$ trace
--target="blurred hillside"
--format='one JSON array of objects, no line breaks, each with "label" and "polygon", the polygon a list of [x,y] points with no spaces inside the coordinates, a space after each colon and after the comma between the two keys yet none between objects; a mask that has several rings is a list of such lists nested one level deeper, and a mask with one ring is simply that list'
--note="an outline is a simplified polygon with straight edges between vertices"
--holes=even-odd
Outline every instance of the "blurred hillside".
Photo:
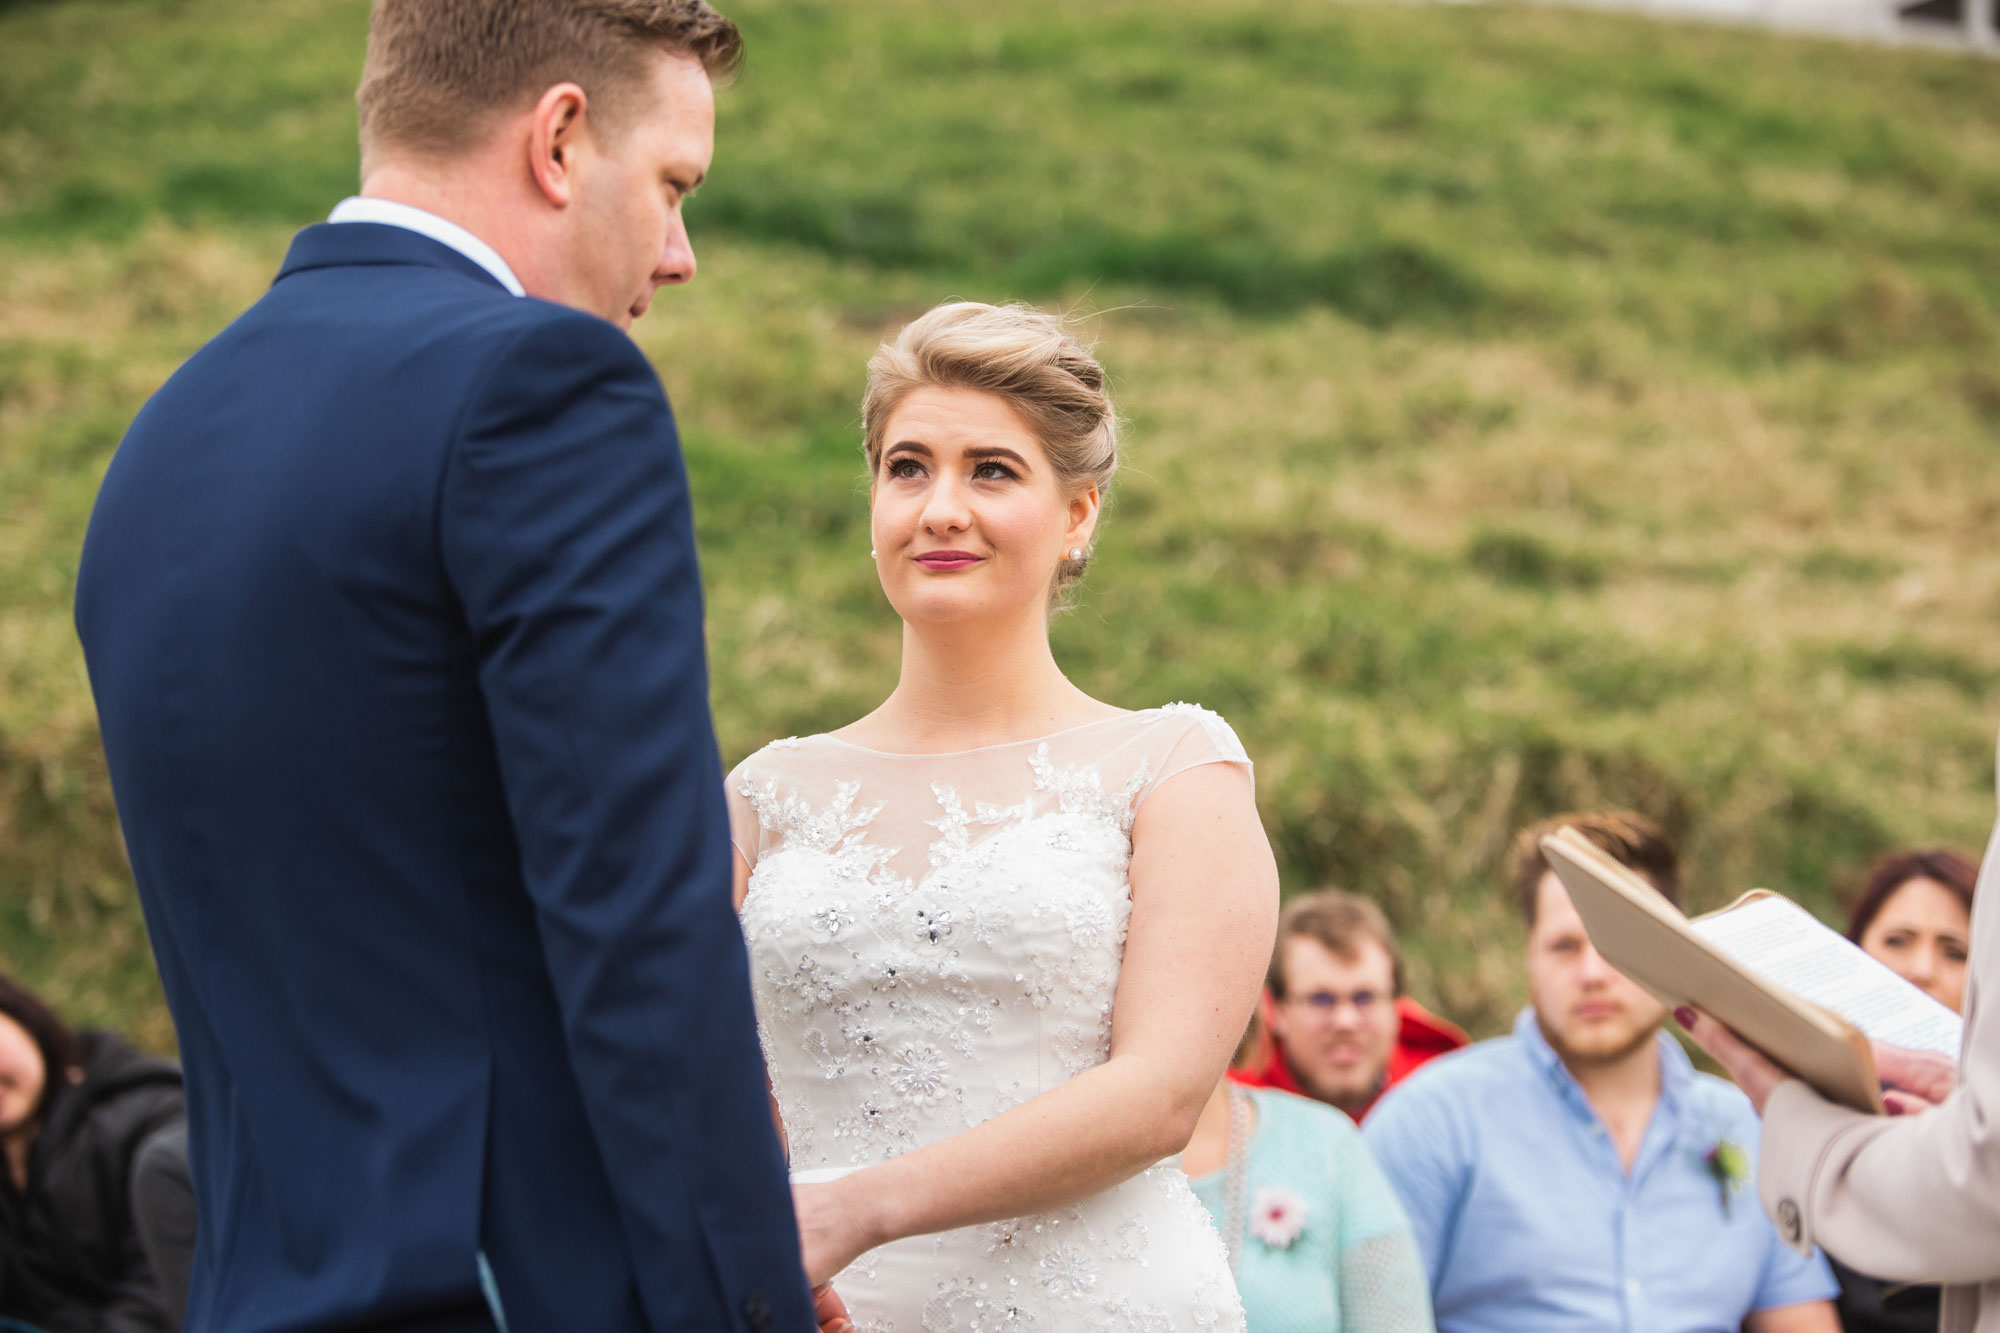
[{"label": "blurred hillside", "polygon": [[[1991,818],[2000,610],[2000,96],[1990,66],[1959,58],[1535,8],[1168,0],[815,3],[737,0],[751,64],[722,99],[718,166],[691,211],[702,276],[640,327],[683,418],[710,587],[716,713],[730,761],[772,736],[837,726],[875,703],[893,681],[898,634],[872,578],[855,435],[863,364],[874,342],[941,297],[1024,298],[1090,311],[1131,421],[1131,449],[1086,595],[1057,628],[1059,656],[1088,690],[1129,707],[1194,698],[1230,717],[1259,761],[1259,797],[1291,890],[1337,882],[1374,895],[1409,934],[1417,993],[1488,1033],[1522,995],[1498,861],[1518,823],[1569,805],[1620,801],[1654,813],[1683,836],[1700,906],[1761,882],[1826,909],[1871,853],[1913,840],[1977,847]],[[171,369],[265,287],[292,232],[349,192],[365,0],[68,0],[0,6],[0,958],[82,1020],[121,1022],[166,1041],[68,614],[77,550],[98,479],[126,421]]]}]

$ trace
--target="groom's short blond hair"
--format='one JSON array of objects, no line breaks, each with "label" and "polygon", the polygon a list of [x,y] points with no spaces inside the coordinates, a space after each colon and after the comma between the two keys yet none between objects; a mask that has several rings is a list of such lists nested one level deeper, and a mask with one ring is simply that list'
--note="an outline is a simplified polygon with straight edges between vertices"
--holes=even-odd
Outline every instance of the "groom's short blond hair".
[{"label": "groom's short blond hair", "polygon": [[646,79],[648,54],[663,49],[697,59],[712,78],[721,78],[741,64],[743,40],[735,24],[701,0],[375,0],[366,59],[357,96],[363,161],[386,148],[442,156],[468,149],[485,135],[496,115],[532,104],[551,86],[572,81],[585,90],[595,125],[617,124],[626,102]]}]

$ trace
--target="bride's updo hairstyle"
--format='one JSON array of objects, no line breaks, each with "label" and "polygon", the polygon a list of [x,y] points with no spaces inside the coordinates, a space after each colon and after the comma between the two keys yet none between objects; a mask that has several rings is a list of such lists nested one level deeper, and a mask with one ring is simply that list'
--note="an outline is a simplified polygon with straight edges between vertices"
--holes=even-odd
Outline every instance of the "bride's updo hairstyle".
[{"label": "bride's updo hairstyle", "polygon": [[[1118,419],[1105,385],[1105,371],[1064,317],[1019,303],[996,306],[974,301],[940,304],[905,327],[893,342],[882,344],[868,362],[868,382],[863,401],[864,448],[872,479],[879,475],[887,421],[908,395],[919,388],[966,389],[989,393],[1006,402],[1037,437],[1067,494],[1077,495],[1095,486],[1103,496],[1117,467]],[[1087,547],[1081,560],[1060,559],[1055,586],[1060,590],[1080,580],[1093,554]]]}]

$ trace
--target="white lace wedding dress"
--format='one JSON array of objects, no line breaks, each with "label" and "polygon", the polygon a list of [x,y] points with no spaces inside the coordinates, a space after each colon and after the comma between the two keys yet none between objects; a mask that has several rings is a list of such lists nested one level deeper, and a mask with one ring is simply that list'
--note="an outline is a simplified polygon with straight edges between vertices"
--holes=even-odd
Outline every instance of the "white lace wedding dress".
[{"label": "white lace wedding dress", "polygon": [[[764,1047],[798,1179],[825,1180],[964,1131],[1106,1060],[1131,898],[1127,874],[1135,813],[1159,784],[1198,764],[1250,762],[1223,720],[1193,705],[1178,704],[1101,720],[1030,741],[948,754],[886,755],[826,735],[775,742],[744,762],[728,780],[736,842],[753,869],[743,912]],[[1185,1333],[1243,1329],[1243,1318],[1220,1239],[1173,1160],[1158,1165],[1073,1207],[894,1243],[867,1253],[835,1280],[864,1333],[961,1333],[1007,1329]]]}]

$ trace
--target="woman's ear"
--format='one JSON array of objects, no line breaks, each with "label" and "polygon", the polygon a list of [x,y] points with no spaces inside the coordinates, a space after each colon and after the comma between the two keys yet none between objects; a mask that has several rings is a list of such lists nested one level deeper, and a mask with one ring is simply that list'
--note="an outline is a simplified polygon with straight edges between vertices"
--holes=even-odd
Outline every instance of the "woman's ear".
[{"label": "woman's ear", "polygon": [[1093,485],[1071,500],[1068,509],[1068,521],[1065,533],[1065,546],[1088,548],[1101,510],[1102,496],[1098,486]]},{"label": "woman's ear", "polygon": [[566,82],[552,86],[537,100],[529,121],[529,168],[536,187],[553,207],[566,208],[573,198],[577,145],[584,131],[587,96],[578,84]]}]

